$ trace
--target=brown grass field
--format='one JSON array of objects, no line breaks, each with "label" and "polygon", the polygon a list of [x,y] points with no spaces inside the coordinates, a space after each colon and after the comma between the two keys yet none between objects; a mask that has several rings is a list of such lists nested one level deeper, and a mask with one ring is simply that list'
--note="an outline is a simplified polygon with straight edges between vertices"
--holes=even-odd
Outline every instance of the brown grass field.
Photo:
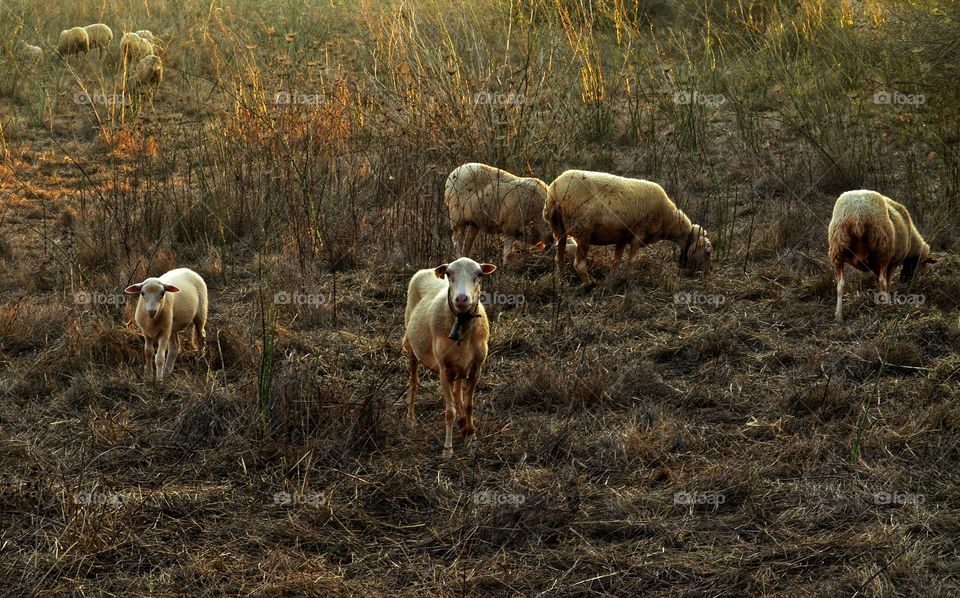
[{"label": "brown grass field", "polygon": [[[960,3],[949,0],[242,0],[56,0],[0,2],[5,34],[0,42],[0,595],[725,596],[957,596],[960,591],[960,240]],[[422,372],[417,429],[405,427],[406,362],[401,346],[407,280],[416,271],[455,259],[442,193],[446,173],[471,160],[549,181],[571,167],[657,180],[688,215],[708,230],[718,254],[708,277],[682,277],[668,242],[642,249],[638,265],[611,272],[612,248],[593,248],[590,267],[600,286],[584,289],[569,266],[558,273],[551,252],[526,251],[516,264],[500,264],[498,240],[482,236],[474,257],[499,264],[483,290],[514,300],[490,307],[491,352],[477,391],[477,441],[442,460],[443,410],[436,376]],[[905,204],[940,262],[911,285],[895,284],[904,304],[877,308],[873,278],[849,269],[843,324],[834,322],[835,285],[826,259],[826,228],[839,192],[872,188]],[[142,343],[124,287],[177,266],[192,267],[210,286],[207,353],[183,352],[169,382],[144,382]],[[123,30],[157,33],[165,78],[155,91],[130,86],[117,51]],[[58,57],[54,52],[62,28],[106,22],[116,35],[106,55]],[[22,57],[20,41],[44,48],[39,62]]]}]

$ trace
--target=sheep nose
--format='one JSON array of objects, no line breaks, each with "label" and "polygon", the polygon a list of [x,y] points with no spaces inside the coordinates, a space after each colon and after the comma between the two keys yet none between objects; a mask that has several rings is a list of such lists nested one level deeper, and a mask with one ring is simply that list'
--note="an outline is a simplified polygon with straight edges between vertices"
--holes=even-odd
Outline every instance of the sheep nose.
[{"label": "sheep nose", "polygon": [[152,310],[147,310],[148,315],[152,318],[156,316],[157,312],[158,311],[154,309]]},{"label": "sheep nose", "polygon": [[469,297],[465,294],[457,294],[454,299],[454,303],[457,308],[461,308],[469,306]]}]

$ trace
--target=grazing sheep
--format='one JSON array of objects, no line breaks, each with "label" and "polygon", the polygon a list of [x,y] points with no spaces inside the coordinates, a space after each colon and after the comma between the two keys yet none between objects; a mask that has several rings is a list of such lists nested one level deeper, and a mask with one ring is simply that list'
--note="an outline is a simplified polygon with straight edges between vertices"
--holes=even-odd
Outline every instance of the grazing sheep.
[{"label": "grazing sheep", "polygon": [[479,230],[507,237],[503,257],[506,262],[514,255],[518,241],[525,242],[541,249],[550,238],[550,230],[542,218],[542,212],[547,193],[547,185],[539,179],[518,177],[508,172],[480,163],[467,163],[456,168],[449,175],[446,181],[444,200],[450,216],[455,249],[459,249],[461,256],[469,256]]},{"label": "grazing sheep", "polygon": [[835,204],[831,221],[828,229],[829,257],[835,272],[837,286],[836,321],[842,321],[842,298],[844,286],[844,265],[849,264],[860,271],[871,272],[876,276],[879,292],[888,298],[894,269],[902,264],[900,279],[904,283],[912,280],[917,271],[939,261],[930,255],[930,249],[913,224],[910,214],[904,206],[876,192],[867,190],[855,190],[841,194]]},{"label": "grazing sheep", "polygon": [[153,378],[155,365],[157,382],[168,378],[172,372],[180,346],[178,333],[193,325],[192,347],[202,349],[205,343],[205,325],[208,307],[208,297],[206,284],[198,274],[188,268],[179,268],[168,272],[158,278],[152,277],[125,289],[126,294],[140,294],[134,319],[141,329],[145,341],[144,354],[146,359],[144,374],[148,381]]},{"label": "grazing sheep", "polygon": [[34,60],[40,60],[43,56],[43,51],[40,47],[31,45],[21,39],[18,54],[25,59]]},{"label": "grazing sheep", "polygon": [[125,63],[130,62],[137,63],[147,56],[153,54],[153,46],[149,41],[140,37],[135,33],[125,33],[122,37],[120,43],[120,50],[121,58]]},{"label": "grazing sheep", "polygon": [[104,52],[109,46],[114,36],[110,27],[102,23],[97,23],[86,26],[83,28],[87,33],[89,41],[89,49],[97,48],[99,52],[99,57],[102,59]]},{"label": "grazing sheep", "polygon": [[410,281],[405,316],[405,331],[403,345],[409,361],[408,419],[411,426],[415,425],[414,404],[418,388],[418,366],[421,362],[430,370],[439,374],[441,391],[444,400],[446,432],[443,453],[444,457],[452,456],[453,421],[456,417],[462,434],[467,440],[475,431],[472,413],[474,392],[488,352],[489,324],[484,308],[480,301],[480,287],[483,276],[493,273],[497,267],[491,264],[481,264],[462,256],[453,262],[417,272]]},{"label": "grazing sheep", "polygon": [[669,198],[660,185],[650,181],[620,177],[605,173],[575,170],[568,170],[560,175],[549,187],[542,217],[550,223],[557,245],[557,263],[563,271],[568,235],[577,241],[574,268],[584,284],[595,284],[587,272],[586,259],[590,244],[616,246],[614,268],[620,262],[625,246],[630,245],[629,261],[635,261],[638,248],[664,240],[674,241],[680,249],[679,262],[682,270],[688,274],[709,270],[713,249],[705,231],[689,219]]},{"label": "grazing sheep", "polygon": [[57,52],[60,56],[67,56],[73,54],[85,53],[89,51],[90,47],[90,40],[86,30],[81,27],[74,27],[70,29],[62,31],[59,37]]},{"label": "grazing sheep", "polygon": [[135,71],[135,77],[137,82],[140,86],[157,85],[161,82],[163,75],[163,67],[161,59],[155,55],[149,55],[141,60],[137,65]]}]

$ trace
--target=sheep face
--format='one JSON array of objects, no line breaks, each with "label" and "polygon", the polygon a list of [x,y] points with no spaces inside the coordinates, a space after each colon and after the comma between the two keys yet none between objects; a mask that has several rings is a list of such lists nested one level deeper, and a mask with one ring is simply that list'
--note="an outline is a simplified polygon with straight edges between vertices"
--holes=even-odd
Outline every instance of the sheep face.
[{"label": "sheep face", "polygon": [[496,266],[491,264],[480,264],[466,257],[462,257],[449,264],[439,265],[434,271],[437,278],[446,278],[448,282],[447,301],[452,312],[457,315],[465,315],[475,313],[478,308],[482,276],[491,274],[496,270]]},{"label": "sheep face", "polygon": [[693,225],[684,248],[682,250],[680,256],[680,265],[682,270],[688,275],[693,275],[700,272],[707,273],[710,269],[714,250],[710,241],[705,231],[698,225]]},{"label": "sheep face", "polygon": [[925,247],[922,254],[914,256],[908,256],[903,263],[900,274],[900,283],[907,283],[911,281],[918,274],[922,275],[927,269],[937,263],[939,260],[929,254],[929,247]]},{"label": "sheep face", "polygon": [[151,319],[156,318],[161,311],[164,303],[165,297],[167,293],[179,293],[180,289],[173,285],[163,283],[159,278],[148,278],[144,282],[126,287],[125,292],[129,294],[140,294],[140,299],[147,314]]}]

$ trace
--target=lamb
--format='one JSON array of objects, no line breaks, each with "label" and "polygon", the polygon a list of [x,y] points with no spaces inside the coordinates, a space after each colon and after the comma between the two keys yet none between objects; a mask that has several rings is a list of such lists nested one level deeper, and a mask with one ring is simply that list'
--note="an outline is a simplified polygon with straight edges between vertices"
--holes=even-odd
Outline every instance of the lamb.
[{"label": "lamb", "polygon": [[844,286],[844,265],[848,264],[861,271],[873,273],[877,279],[877,286],[882,296],[888,298],[894,269],[902,264],[900,283],[911,281],[918,271],[938,262],[937,258],[931,256],[929,247],[914,225],[907,209],[902,205],[874,191],[866,190],[845,191],[836,201],[828,231],[828,255],[834,269],[837,287],[836,320],[842,322],[842,298]]},{"label": "lamb", "polygon": [[158,278],[152,277],[126,288],[126,294],[140,294],[135,313],[135,320],[143,334],[145,342],[144,350],[145,362],[144,376],[149,382],[154,376],[154,364],[156,369],[156,381],[163,381],[171,375],[180,347],[178,333],[193,325],[192,348],[202,350],[206,340],[205,326],[208,307],[207,287],[203,279],[195,272],[187,268],[180,268],[169,271]]},{"label": "lamb", "polygon": [[444,400],[446,433],[443,451],[443,457],[452,457],[453,422],[456,417],[462,435],[468,441],[475,431],[472,413],[474,392],[484,363],[488,355],[489,323],[480,298],[481,279],[495,271],[497,266],[490,264],[480,264],[466,257],[462,257],[449,264],[418,271],[409,283],[403,344],[409,363],[408,421],[411,427],[415,426],[414,405],[418,388],[418,366],[421,362],[430,370],[439,374],[441,391]]},{"label": "lamb", "polygon": [[136,63],[153,53],[153,46],[149,41],[140,37],[135,33],[127,33],[123,35],[120,42],[120,50],[121,58],[125,63],[130,62]]},{"label": "lamb", "polygon": [[157,85],[161,82],[163,75],[163,67],[161,59],[157,56],[151,54],[140,61],[137,65],[135,71],[135,77],[137,82],[140,86]]},{"label": "lamb", "polygon": [[113,37],[113,33],[108,25],[101,23],[96,23],[84,27],[89,39],[89,49],[98,49],[100,58],[102,59],[105,49],[108,49]]},{"label": "lamb", "polygon": [[19,50],[19,55],[25,59],[34,60],[40,60],[43,56],[43,51],[41,47],[31,45],[21,39]]},{"label": "lamb", "polygon": [[543,214],[544,219],[550,223],[557,247],[557,264],[563,271],[568,235],[577,241],[574,268],[585,285],[592,286],[596,284],[587,272],[586,259],[590,245],[615,245],[614,268],[620,262],[625,246],[630,245],[629,261],[634,262],[639,247],[665,240],[673,241],[680,249],[679,264],[685,274],[709,271],[713,248],[704,229],[691,221],[669,198],[661,186],[651,181],[621,177],[606,173],[575,170],[567,170],[550,184]]},{"label": "lamb", "polygon": [[461,256],[469,256],[479,230],[507,237],[503,257],[505,263],[515,254],[517,242],[525,242],[542,250],[550,239],[550,230],[541,215],[547,195],[547,185],[539,179],[518,177],[508,172],[480,163],[467,163],[456,168],[449,175],[446,181],[444,200],[451,220],[454,247],[459,249]]},{"label": "lamb", "polygon": [[85,53],[89,51],[90,47],[90,40],[87,31],[81,27],[74,27],[68,30],[63,30],[60,34],[57,49],[59,55],[64,57],[73,54]]}]

